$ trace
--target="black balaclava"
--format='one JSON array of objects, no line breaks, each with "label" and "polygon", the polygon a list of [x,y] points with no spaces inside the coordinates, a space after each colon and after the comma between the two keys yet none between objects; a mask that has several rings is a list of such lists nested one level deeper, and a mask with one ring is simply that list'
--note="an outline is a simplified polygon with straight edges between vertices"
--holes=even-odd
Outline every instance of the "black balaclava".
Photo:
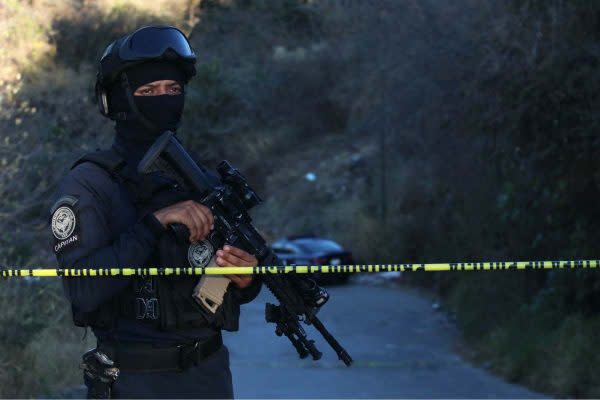
[{"label": "black balaclava", "polygon": [[147,126],[131,108],[121,81],[116,82],[109,90],[109,103],[113,113],[126,112],[127,118],[123,120],[117,120],[115,125],[116,135],[115,141],[126,147],[128,151],[144,151],[166,130],[175,131],[179,125],[184,106],[184,97],[183,88],[186,81],[184,71],[174,63],[166,61],[157,61],[141,64],[125,70],[131,93],[144,84],[159,80],[175,80],[182,86],[182,95],[136,96],[132,97],[135,105],[141,114],[154,125],[154,130]]}]

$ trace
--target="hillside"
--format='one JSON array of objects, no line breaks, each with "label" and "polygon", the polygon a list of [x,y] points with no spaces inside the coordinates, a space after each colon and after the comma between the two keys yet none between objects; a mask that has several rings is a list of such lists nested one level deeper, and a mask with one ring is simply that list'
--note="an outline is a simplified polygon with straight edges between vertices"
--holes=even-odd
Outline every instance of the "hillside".
[{"label": "hillside", "polygon": [[[188,33],[199,57],[198,74],[188,87],[184,121],[178,137],[213,166],[223,158],[232,161],[246,176],[266,202],[254,211],[257,226],[271,239],[294,233],[313,232],[332,236],[351,249],[359,261],[412,262],[479,261],[513,259],[597,258],[599,208],[595,200],[600,189],[597,128],[598,86],[597,18],[600,6],[580,0],[570,2],[533,0],[498,2],[431,0],[330,1],[304,0],[190,0],[170,1],[98,0],[32,1],[4,0],[0,5],[0,256],[0,265],[53,265],[48,224],[49,197],[72,160],[87,151],[111,143],[112,124],[97,113],[93,97],[95,63],[106,43],[138,26],[151,23],[173,23]],[[598,345],[599,275],[585,271],[542,273],[414,276],[411,282],[430,288],[455,317],[479,360],[492,360],[494,372],[554,395],[598,396],[600,382],[593,372],[600,363],[588,350]],[[86,345],[78,340],[58,281],[35,283],[8,281],[0,294],[0,378],[0,396],[35,396],[47,394],[79,379],[75,360]],[[317,177],[313,182],[304,178],[309,171]],[[66,364],[74,367],[66,373],[60,369]]]}]

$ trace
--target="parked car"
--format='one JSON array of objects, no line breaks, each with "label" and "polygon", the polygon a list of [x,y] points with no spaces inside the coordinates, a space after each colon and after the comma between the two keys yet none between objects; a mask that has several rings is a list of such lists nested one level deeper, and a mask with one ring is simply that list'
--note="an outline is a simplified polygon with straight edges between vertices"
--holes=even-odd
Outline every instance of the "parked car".
[{"label": "parked car", "polygon": [[[351,252],[345,250],[341,245],[330,239],[322,237],[307,235],[302,236],[294,236],[280,239],[272,243],[271,247],[278,256],[280,258],[288,264],[301,265],[342,265],[353,264],[354,262]],[[344,273],[315,273],[311,275],[318,283],[324,285],[328,284],[343,283],[349,279],[350,274]]]}]

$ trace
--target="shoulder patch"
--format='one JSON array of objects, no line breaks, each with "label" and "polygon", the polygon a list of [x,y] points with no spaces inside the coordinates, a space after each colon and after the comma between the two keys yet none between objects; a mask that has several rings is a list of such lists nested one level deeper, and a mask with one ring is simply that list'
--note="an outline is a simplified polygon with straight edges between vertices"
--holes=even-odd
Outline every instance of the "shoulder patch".
[{"label": "shoulder patch", "polygon": [[55,241],[54,249],[55,253],[58,253],[65,248],[79,241],[78,222],[78,218],[75,207],[78,201],[76,197],[68,195],[62,197],[52,206],[51,211],[52,215],[51,220],[51,228]]},{"label": "shoulder patch", "polygon": [[51,214],[55,214],[53,213],[61,206],[66,205],[72,207],[78,202],[78,200],[75,196],[69,195],[64,195],[55,202],[51,209]]}]

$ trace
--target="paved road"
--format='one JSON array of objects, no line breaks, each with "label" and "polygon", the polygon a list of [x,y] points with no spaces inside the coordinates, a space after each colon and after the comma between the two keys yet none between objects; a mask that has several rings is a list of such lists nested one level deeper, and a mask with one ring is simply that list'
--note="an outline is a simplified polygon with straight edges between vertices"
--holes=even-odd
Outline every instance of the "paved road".
[{"label": "paved road", "polygon": [[264,322],[264,303],[274,299],[265,288],[255,301],[243,306],[239,332],[225,334],[225,341],[230,350],[235,396],[239,398],[388,398],[392,397],[429,398],[539,398],[543,397],[524,388],[506,383],[483,370],[470,365],[452,351],[452,343],[457,334],[443,314],[432,310],[431,304],[414,292],[406,289],[353,284],[330,288],[331,299],[319,314],[321,319],[356,361],[351,368],[345,367],[317,332],[310,326],[308,335],[315,339],[319,348],[324,354],[320,361],[298,359],[294,349],[285,337],[276,337],[273,332],[273,325]]}]

